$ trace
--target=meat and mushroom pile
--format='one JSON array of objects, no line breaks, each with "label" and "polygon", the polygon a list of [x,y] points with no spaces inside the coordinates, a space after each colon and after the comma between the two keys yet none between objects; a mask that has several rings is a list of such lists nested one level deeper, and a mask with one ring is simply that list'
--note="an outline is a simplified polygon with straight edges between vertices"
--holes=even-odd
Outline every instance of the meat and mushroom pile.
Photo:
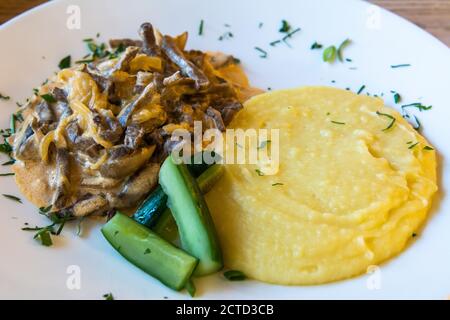
[{"label": "meat and mushroom pile", "polygon": [[35,165],[45,169],[40,177],[50,194],[45,201],[33,201],[40,206],[52,206],[52,212],[68,214],[75,217],[80,217],[93,214],[104,214],[112,210],[136,207],[157,184],[160,164],[177,141],[171,141],[171,133],[178,128],[193,130],[193,121],[202,121],[203,129],[216,128],[223,131],[233,117],[242,107],[242,103],[251,91],[247,79],[234,58],[221,53],[207,53],[195,50],[186,50],[187,32],[175,37],[162,35],[148,23],[143,23],[138,31],[142,40],[118,39],[110,41],[111,50],[122,48],[121,53],[115,56],[109,56],[62,70],[45,85],[40,88],[38,93],[23,109],[24,123],[14,138],[13,155],[16,160],[15,173],[19,176]]}]

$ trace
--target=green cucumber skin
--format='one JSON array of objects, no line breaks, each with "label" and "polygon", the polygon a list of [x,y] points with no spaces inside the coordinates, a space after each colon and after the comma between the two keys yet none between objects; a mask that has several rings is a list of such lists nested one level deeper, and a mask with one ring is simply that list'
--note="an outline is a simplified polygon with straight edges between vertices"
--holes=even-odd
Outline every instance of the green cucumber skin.
[{"label": "green cucumber skin", "polygon": [[172,213],[169,208],[166,208],[166,209],[161,216],[160,216],[152,230],[164,239],[172,243],[178,238],[178,230],[175,222],[173,218]]},{"label": "green cucumber skin", "polygon": [[183,249],[200,260],[194,274],[198,276],[210,274],[220,270],[223,266],[223,262],[219,243],[210,213],[205,201],[197,184],[185,164],[176,165],[170,155],[163,164],[160,170],[160,183],[164,191],[168,196],[168,205],[172,212],[178,228]]},{"label": "green cucumber skin", "polygon": [[[167,208],[167,196],[159,185],[144,201],[139,207],[133,215],[133,219],[142,224],[152,229],[157,225],[158,221],[163,213]],[[224,171],[223,166],[216,164],[206,169],[197,179],[197,182],[202,193],[205,194],[211,190],[214,185],[221,177]]]},{"label": "green cucumber skin", "polygon": [[222,177],[224,172],[224,167],[219,164],[215,164],[211,166],[197,178],[197,183],[202,195],[207,194],[213,187],[217,182]]},{"label": "green cucumber skin", "polygon": [[[166,209],[156,222],[152,229],[154,231],[159,235],[165,239],[170,242],[174,242],[178,236],[178,232],[176,224],[171,213],[170,209],[166,208]],[[200,191],[204,194],[208,193],[219,179],[223,176],[224,170],[224,166],[216,164],[208,168],[201,176],[197,178],[197,181]]]},{"label": "green cucumber skin", "polygon": [[161,238],[155,233],[127,216],[118,212],[111,220],[102,227],[101,232],[109,243],[124,257],[130,262],[141,269],[148,274],[156,278],[167,286],[175,290],[180,290],[186,286],[198,263],[198,260]]},{"label": "green cucumber skin", "polygon": [[138,222],[152,229],[156,224],[159,218],[167,208],[166,204],[167,202],[167,196],[159,185],[144,201],[137,210],[134,214],[132,218]]}]

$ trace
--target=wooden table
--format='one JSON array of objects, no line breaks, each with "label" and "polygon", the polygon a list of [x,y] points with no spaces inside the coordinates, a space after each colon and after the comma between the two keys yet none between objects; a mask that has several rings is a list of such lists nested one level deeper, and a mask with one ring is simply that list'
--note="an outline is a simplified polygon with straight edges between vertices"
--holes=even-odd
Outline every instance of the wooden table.
[{"label": "wooden table", "polygon": [[[450,47],[450,0],[370,0],[370,1],[396,13],[404,17],[420,26],[434,35]],[[43,0],[1,0],[0,9],[0,24],[25,11],[41,3],[46,2]]]}]

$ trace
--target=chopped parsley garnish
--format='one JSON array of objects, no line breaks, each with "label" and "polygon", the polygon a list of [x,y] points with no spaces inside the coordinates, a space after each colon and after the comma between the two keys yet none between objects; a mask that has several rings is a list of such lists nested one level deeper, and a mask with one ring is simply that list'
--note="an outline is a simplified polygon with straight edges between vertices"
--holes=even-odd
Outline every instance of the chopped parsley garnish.
[{"label": "chopped parsley garnish", "polygon": [[262,58],[267,58],[268,55],[266,51],[258,47],[254,47],[254,49],[261,53],[259,57]]},{"label": "chopped parsley garnish", "polygon": [[280,30],[279,28],[279,32],[283,33],[287,33],[290,32],[291,28],[292,28],[290,24],[285,20],[282,20]]},{"label": "chopped parsley garnish", "polygon": [[234,34],[233,36],[233,33],[228,31],[229,32],[226,32],[217,39],[220,41],[221,41],[225,39],[229,39],[233,38]]},{"label": "chopped parsley garnish", "polygon": [[412,233],[412,235],[410,235],[414,238],[417,237],[417,233]]},{"label": "chopped parsley garnish", "polygon": [[282,183],[273,183],[272,186],[281,186],[285,184]]},{"label": "chopped parsley garnish", "polygon": [[15,114],[11,114],[10,119],[10,130],[11,134],[15,134],[16,130],[16,126],[15,125],[16,119]]},{"label": "chopped parsley garnish", "polygon": [[13,173],[4,173],[0,174],[0,176],[12,176],[16,174]]},{"label": "chopped parsley garnish", "polygon": [[281,43],[281,40],[276,40],[274,41],[273,41],[269,43],[271,45],[269,46],[274,46],[279,43]]},{"label": "chopped parsley garnish", "polygon": [[50,211],[52,207],[52,205],[47,206],[49,207],[40,207],[39,210],[39,214],[44,214],[44,215]]},{"label": "chopped parsley garnish", "polygon": [[37,232],[34,238],[39,238],[39,241],[40,239],[42,245],[47,246],[51,246],[53,243],[50,235],[50,231],[44,229],[38,232]]},{"label": "chopped parsley garnish", "polygon": [[340,44],[337,50],[337,54],[338,58],[342,63],[343,61],[343,49],[351,43],[351,41],[350,39],[346,39]]},{"label": "chopped parsley garnish", "polygon": [[199,36],[203,35],[204,24],[204,20],[202,19],[200,22],[198,31],[198,35],[201,35]]},{"label": "chopped parsley garnish", "polygon": [[390,119],[391,120],[387,127],[383,129],[382,130],[382,131],[386,131],[393,127],[395,123],[396,119],[391,115],[386,113],[381,113],[383,112],[376,111],[376,114],[380,116],[383,116]]},{"label": "chopped parsley garnish", "polygon": [[263,22],[261,22],[258,24],[258,28],[262,28],[263,26]]},{"label": "chopped parsley garnish", "polygon": [[3,144],[0,144],[0,152],[3,153],[10,154],[12,151],[12,146],[8,143],[9,142],[5,140]]},{"label": "chopped parsley garnish", "polygon": [[264,140],[266,141],[262,141],[258,147],[258,149],[260,149],[265,148],[270,142],[271,144],[271,140]]},{"label": "chopped parsley garnish", "polygon": [[422,149],[429,151],[431,151],[435,149],[430,146],[426,146]]},{"label": "chopped parsley garnish", "polygon": [[22,200],[19,198],[15,196],[7,194],[2,194],[4,197],[17,202],[22,203]]},{"label": "chopped parsley garnish", "polygon": [[411,144],[408,148],[408,149],[412,149],[419,144],[419,142],[415,142],[417,143]]},{"label": "chopped parsley garnish", "polygon": [[0,93],[0,99],[3,100],[10,100],[10,96],[6,96]]},{"label": "chopped parsley garnish", "polygon": [[349,58],[344,59],[348,62],[352,62],[353,60]]},{"label": "chopped parsley garnish", "polygon": [[6,162],[2,163],[2,166],[6,166],[11,165],[15,163],[15,161],[16,160],[12,159]]},{"label": "chopped parsley garnish", "polygon": [[393,68],[396,68],[407,67],[411,66],[411,64],[400,64],[396,65],[392,65],[389,67]]},{"label": "chopped parsley garnish", "polygon": [[191,278],[186,284],[186,286],[185,287],[191,297],[194,297],[196,292],[196,288]]},{"label": "chopped parsley garnish", "polygon": [[59,62],[58,67],[61,69],[69,68],[71,65],[71,57],[72,56],[68,55]]},{"label": "chopped parsley garnish", "polygon": [[282,38],[282,39],[285,43],[287,39],[292,37],[293,35],[301,30],[301,28],[298,28],[294,29],[294,30],[290,32]]},{"label": "chopped parsley garnish", "polygon": [[255,169],[255,171],[258,175],[259,176],[264,176],[264,173],[259,169]]},{"label": "chopped parsley garnish", "polygon": [[148,248],[146,248],[145,252],[144,250],[144,255],[152,253],[150,252],[152,251]]},{"label": "chopped parsley garnish", "polygon": [[357,94],[361,94],[366,87],[365,85],[362,85],[358,91],[357,90]]},{"label": "chopped parsley garnish", "polygon": [[343,122],[342,122],[331,120],[332,123],[340,125],[344,125],[347,123]]},{"label": "chopped parsley garnish", "polygon": [[332,63],[335,61],[336,55],[336,47],[334,46],[328,46],[323,52],[323,61],[325,62]]},{"label": "chopped parsley garnish", "polygon": [[246,275],[242,272],[237,270],[229,270],[223,273],[223,274],[226,279],[230,281],[241,281],[246,279]]},{"label": "chopped parsley garnish", "polygon": [[314,42],[311,46],[311,50],[317,49],[321,49],[323,46],[323,45],[317,42]]},{"label": "chopped parsley garnish", "polygon": [[49,93],[41,95],[41,99],[42,97],[46,102],[51,103],[53,103],[57,101],[53,95]]},{"label": "chopped parsley garnish", "polygon": [[394,91],[391,91],[393,94],[394,101],[396,104],[400,102],[401,102],[401,98],[400,94]]},{"label": "chopped parsley garnish", "polygon": [[20,112],[16,112],[15,115],[15,119],[20,122],[23,122],[24,121],[22,113],[19,111]]},{"label": "chopped parsley garnish", "polygon": [[103,295],[104,300],[114,300],[114,298],[112,294],[113,293],[108,293]]},{"label": "chopped parsley garnish", "polygon": [[401,107],[402,109],[409,108],[417,108],[420,112],[425,111],[432,109],[432,106],[426,106],[421,103],[410,103],[412,104],[402,105]]}]

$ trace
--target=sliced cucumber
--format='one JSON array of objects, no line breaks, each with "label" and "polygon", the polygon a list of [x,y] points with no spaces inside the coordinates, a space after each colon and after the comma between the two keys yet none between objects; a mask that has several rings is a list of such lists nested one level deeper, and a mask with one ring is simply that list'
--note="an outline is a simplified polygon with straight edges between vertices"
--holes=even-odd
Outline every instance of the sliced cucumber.
[{"label": "sliced cucumber", "polygon": [[166,210],[167,196],[159,185],[146,199],[139,207],[135,213],[132,218],[138,222],[150,228],[154,227],[157,221],[162,214]]},{"label": "sliced cucumber", "polygon": [[164,162],[160,170],[159,177],[160,184],[168,197],[168,205],[171,210],[179,231],[181,243],[184,250],[199,259],[199,263],[195,271],[195,275],[204,275],[216,272],[223,267],[222,255],[212,219],[208,208],[195,179],[190,173],[185,164],[176,165],[170,155]]},{"label": "sliced cucumber", "polygon": [[155,226],[151,229],[164,239],[168,241],[173,243],[178,237],[178,231],[177,226],[174,219],[173,218],[171,210],[167,207],[166,209],[156,222]]},{"label": "sliced cucumber", "polygon": [[213,187],[220,179],[223,175],[224,171],[224,167],[219,164],[215,164],[211,166],[205,171],[197,178],[197,183],[200,190],[203,195],[208,193]]},{"label": "sliced cucumber", "polygon": [[[150,228],[165,239],[172,242],[177,236],[177,229],[171,213],[167,206],[167,196],[159,185],[139,207],[133,216],[133,219],[142,224]],[[216,182],[222,177],[224,170],[223,165],[216,164],[211,166],[196,179],[202,194],[205,194],[210,191]]]},{"label": "sliced cucumber", "polygon": [[180,290],[185,287],[198,263],[197,259],[191,256],[182,250],[177,248],[147,228],[127,216],[117,212],[116,215],[107,223],[101,229],[102,233],[109,243],[123,256],[133,264],[152,276],[156,278],[169,287],[176,290]]}]

